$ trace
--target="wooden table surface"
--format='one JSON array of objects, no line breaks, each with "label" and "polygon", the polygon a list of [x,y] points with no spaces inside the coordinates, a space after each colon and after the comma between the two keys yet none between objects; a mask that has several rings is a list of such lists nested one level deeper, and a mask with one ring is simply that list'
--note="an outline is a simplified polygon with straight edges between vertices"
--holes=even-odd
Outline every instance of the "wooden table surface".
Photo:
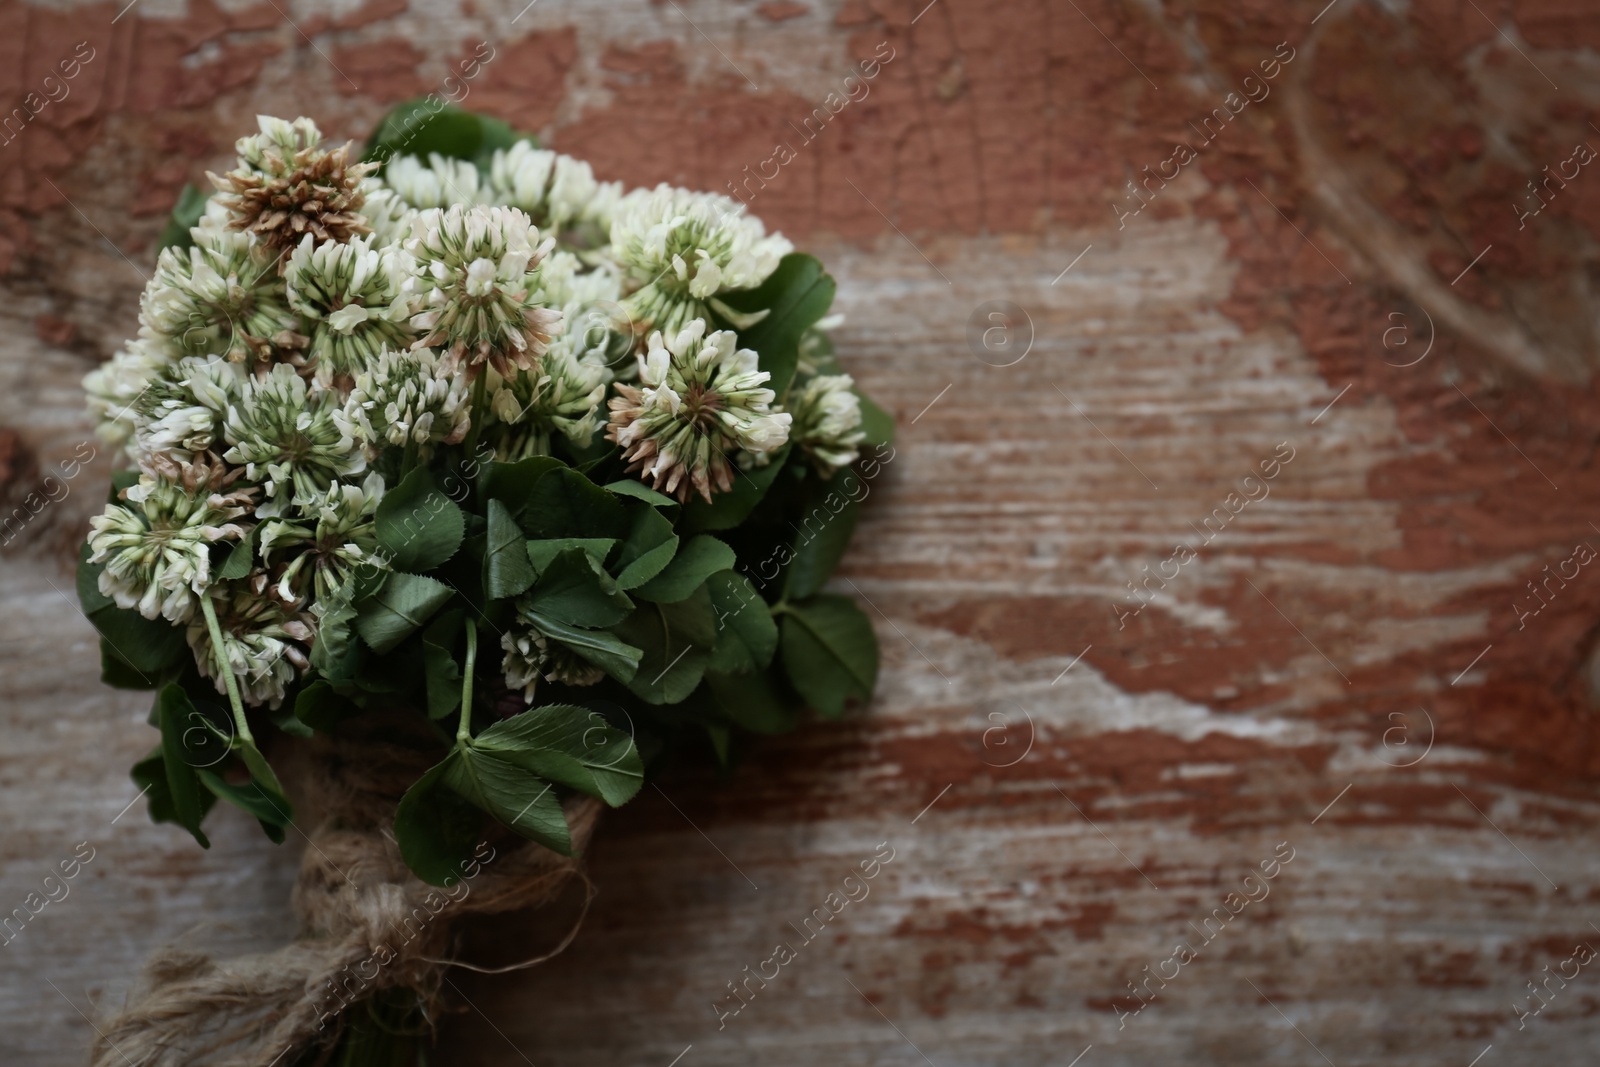
[{"label": "wooden table surface", "polygon": [[[839,281],[837,346],[863,385],[901,418],[901,434],[836,584],[870,604],[885,660],[877,698],[862,716],[760,745],[731,779],[688,766],[607,819],[592,854],[597,902],[565,957],[515,976],[458,974],[443,1064],[730,1065],[1541,1064],[1591,1063],[1599,1040],[1600,942],[1599,572],[1580,563],[1599,545],[1599,178],[1575,146],[1600,144],[1600,14],[1577,0],[1333,0],[1012,0],[524,1],[0,3],[0,77],[9,109],[76,51],[78,75],[0,148],[0,494],[27,518],[0,549],[0,908],[18,907],[58,860],[94,851],[69,891],[0,949],[0,1062],[17,1067],[81,1062],[96,1017],[119,1000],[148,952],[174,940],[241,952],[287,939],[296,847],[273,847],[237,812],[217,811],[211,851],[147,820],[125,770],[151,743],[145,696],[102,689],[68,565],[111,468],[105,450],[67,482],[43,480],[91,445],[77,381],[130,333],[160,220],[180,185],[222,165],[255,113],[312,114],[335,136],[360,136],[398,98],[447,91],[593,161],[603,177],[742,189],[756,212],[824,259]],[[893,860],[810,941],[795,929],[879,849]],[[485,961],[550,941],[555,913],[471,938]],[[776,977],[729,996],[783,941],[800,947]],[[483,42],[494,54],[472,82],[445,80]]]}]

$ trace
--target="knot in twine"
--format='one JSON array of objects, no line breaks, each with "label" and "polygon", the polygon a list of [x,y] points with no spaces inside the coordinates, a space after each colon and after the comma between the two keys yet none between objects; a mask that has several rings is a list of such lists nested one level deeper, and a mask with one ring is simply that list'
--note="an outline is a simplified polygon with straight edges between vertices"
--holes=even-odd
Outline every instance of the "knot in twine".
[{"label": "knot in twine", "polygon": [[[497,851],[481,847],[460,881],[443,888],[426,885],[408,870],[388,829],[400,795],[430,764],[416,750],[367,738],[357,743],[320,738],[294,750],[289,777],[298,781],[318,819],[307,840],[292,900],[302,930],[294,942],[275,951],[225,959],[178,947],[162,948],[150,959],[123,1009],[100,1028],[91,1055],[92,1067],[267,1067],[295,1062],[295,1053],[334,1042],[349,1011],[374,993],[402,986],[414,990],[430,1024],[439,1012],[444,970],[457,962],[440,958],[449,949],[451,920],[461,915],[505,912],[548,904],[572,876],[582,877],[579,861],[517,837]],[[602,804],[577,796],[564,805],[574,851],[582,852],[593,833]],[[578,931],[575,925],[560,945],[546,956],[502,970],[531,965],[562,951]]]}]

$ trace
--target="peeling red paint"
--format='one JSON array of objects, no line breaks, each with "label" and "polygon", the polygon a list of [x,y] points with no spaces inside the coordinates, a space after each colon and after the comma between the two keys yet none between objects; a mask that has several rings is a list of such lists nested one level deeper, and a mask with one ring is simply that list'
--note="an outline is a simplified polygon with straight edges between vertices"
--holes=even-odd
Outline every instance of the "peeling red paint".
[{"label": "peeling red paint", "polygon": [[76,337],[76,328],[73,323],[48,313],[43,313],[34,318],[34,332],[39,339],[47,344],[62,348],[71,343]]},{"label": "peeling red paint", "polygon": [[417,71],[426,54],[404,39],[394,38],[336,48],[331,55],[333,63],[343,75],[335,81],[335,88],[344,95],[358,94],[382,100],[400,101],[425,93],[429,87]]},{"label": "peeling red paint", "polygon": [[[0,21],[15,29],[0,41],[0,98],[10,108],[20,106],[25,94],[42,92],[43,79],[61,62],[72,59],[81,42],[93,57],[82,63],[66,97],[43,108],[0,153],[0,271],[9,270],[17,254],[29,245],[32,216],[67,208],[57,188],[100,136],[105,120],[115,114],[142,119],[171,112],[211,104],[222,94],[255,81],[267,59],[279,49],[269,41],[237,42],[229,36],[262,29],[282,21],[269,4],[226,13],[207,0],[195,0],[183,20],[127,18],[115,22],[116,5],[100,4],[57,12],[14,1],[0,4]],[[163,171],[146,176],[161,189],[182,187],[177,174]],[[147,211],[158,190],[129,206],[130,213]],[[213,54],[200,53],[208,45],[216,46]]]},{"label": "peeling red paint", "polygon": [[793,0],[771,0],[761,4],[756,9],[759,14],[773,22],[779,22],[800,17],[810,13],[810,8],[806,4],[797,2]]},{"label": "peeling red paint", "polygon": [[354,30],[393,18],[407,12],[410,6],[406,0],[369,0],[358,8],[342,16],[332,17],[320,14],[314,15],[301,24],[300,28],[306,37],[315,37],[330,30]]},{"label": "peeling red paint", "polygon": [[35,462],[32,454],[20,434],[8,428],[0,427],[0,498],[8,498],[12,488],[27,479],[34,468]]},{"label": "peeling red paint", "polygon": [[484,62],[481,73],[471,84],[471,94],[461,101],[463,106],[500,117],[519,129],[539,132],[552,122],[566,90],[566,77],[578,56],[576,31],[570,27],[560,30],[531,33],[521,39],[504,42],[491,42],[496,50],[492,58]]}]

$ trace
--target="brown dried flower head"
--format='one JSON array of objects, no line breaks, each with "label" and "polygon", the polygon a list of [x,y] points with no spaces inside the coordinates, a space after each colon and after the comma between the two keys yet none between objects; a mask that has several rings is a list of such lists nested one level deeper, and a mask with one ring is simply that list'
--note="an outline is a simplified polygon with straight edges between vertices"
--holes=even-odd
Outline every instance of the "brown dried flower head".
[{"label": "brown dried flower head", "polygon": [[237,141],[238,167],[223,176],[207,175],[222,194],[218,199],[231,212],[230,228],[254,233],[262,243],[280,252],[279,273],[287,267],[283,254],[309,233],[315,242],[342,241],[370,232],[359,210],[366,200],[361,183],[377,164],[349,162],[350,143],[331,150],[321,147],[321,133],[310,119],[300,118],[291,123],[268,116],[258,116],[261,133]]},{"label": "brown dried flower head", "polygon": [[142,459],[140,466],[142,472],[150,477],[163,479],[182,488],[192,496],[209,495],[214,497],[212,507],[225,507],[253,508],[259,488],[252,486],[233,488],[244,472],[242,467],[230,467],[219,458],[208,453],[200,453],[187,463],[166,453],[157,453]]}]

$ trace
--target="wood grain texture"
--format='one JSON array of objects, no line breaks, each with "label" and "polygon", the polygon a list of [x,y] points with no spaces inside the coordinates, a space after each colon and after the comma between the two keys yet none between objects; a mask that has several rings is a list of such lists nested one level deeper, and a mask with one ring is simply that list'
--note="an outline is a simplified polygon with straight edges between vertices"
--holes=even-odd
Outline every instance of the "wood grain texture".
[{"label": "wood grain texture", "polygon": [[[68,96],[1,149],[0,491],[10,514],[89,439],[76,381],[130,332],[153,238],[177,187],[219,164],[254,112],[312,113],[337,135],[358,136],[398,97],[434,90],[479,40],[498,49],[468,99],[635,183],[668,179],[723,191],[791,141],[797,157],[753,193],[752,208],[823,258],[839,281],[837,344],[850,369],[902,424],[835,586],[868,602],[885,655],[878,697],[864,715],[761,744],[730,780],[687,766],[606,820],[592,859],[598,899],[566,956],[513,976],[459,974],[442,1062],[480,1064],[1051,1064],[1555,1064],[1588,1062],[1600,1036],[1600,980],[1589,967],[1540,987],[1549,1007],[1518,1022],[1530,990],[1600,933],[1597,575],[1528,589],[1600,532],[1595,301],[1600,180],[1589,167],[1533,202],[1526,183],[1600,136],[1600,16],[1554,0],[1386,7],[1203,0],[1042,2],[645,3],[237,4],[0,4],[5,100],[19,100],[81,39],[96,49]],[[0,547],[0,908],[16,907],[80,841],[96,850],[70,891],[0,949],[0,1059],[26,1066],[80,1061],[97,1011],[117,1001],[152,948],[178,939],[239,952],[288,938],[296,842],[274,849],[244,817],[218,810],[210,852],[145,818],[124,769],[152,744],[144,698],[99,687],[91,629],[73,605],[70,560],[110,469],[102,454]],[[554,942],[569,910],[466,931],[464,956],[502,964]],[[883,843],[895,858],[810,941],[801,925]],[[895,57],[811,139],[796,128],[885,43]],[[1293,849],[1259,903],[1225,902],[1249,871]],[[1262,99],[1234,108],[1269,57],[1291,50]],[[1005,348],[981,343],[993,301],[1013,304]],[[1180,542],[1195,552],[1139,601],[1127,585],[1162,570]],[[730,996],[781,942],[797,947],[793,961]],[[1244,504],[1240,480],[1277,456],[1265,496]],[[1180,141],[1196,158],[1160,178]]]}]

